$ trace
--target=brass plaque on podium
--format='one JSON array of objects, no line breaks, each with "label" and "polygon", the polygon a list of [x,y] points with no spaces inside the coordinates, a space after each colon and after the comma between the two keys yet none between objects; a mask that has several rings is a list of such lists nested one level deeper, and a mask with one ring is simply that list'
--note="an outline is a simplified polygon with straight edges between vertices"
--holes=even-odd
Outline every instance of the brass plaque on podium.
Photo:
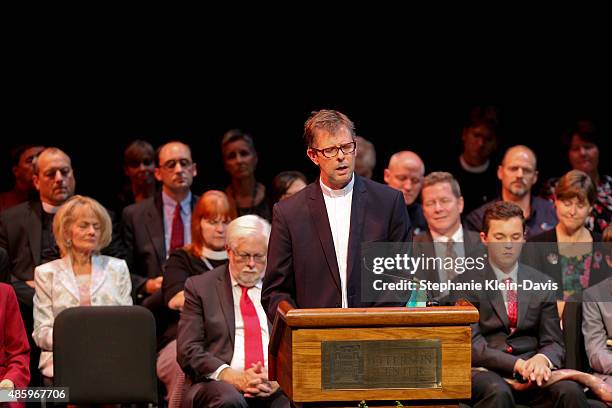
[{"label": "brass plaque on podium", "polygon": [[330,341],[321,342],[322,370],[322,389],[327,390],[393,388],[441,388],[441,344],[439,340],[407,340]]}]

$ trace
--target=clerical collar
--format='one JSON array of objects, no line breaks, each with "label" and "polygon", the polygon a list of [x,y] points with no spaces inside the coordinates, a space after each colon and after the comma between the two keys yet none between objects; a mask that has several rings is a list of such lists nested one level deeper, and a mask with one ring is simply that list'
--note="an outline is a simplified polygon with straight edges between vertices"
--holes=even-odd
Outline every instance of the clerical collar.
[{"label": "clerical collar", "polygon": [[59,210],[60,206],[54,206],[50,204],[43,201],[42,203],[41,201],[42,207],[44,212],[50,214],[54,214]]},{"label": "clerical collar", "polygon": [[338,189],[332,189],[323,183],[321,179],[319,179],[321,188],[324,195],[331,197],[342,197],[352,193],[353,188],[354,184],[354,172],[350,181],[344,188]]},{"label": "clerical collar", "polygon": [[476,174],[483,173],[488,169],[490,162],[490,160],[488,160],[483,164],[479,166],[472,166],[467,163],[464,159],[462,155],[461,155],[459,159],[461,165],[464,170],[470,173],[474,173]]},{"label": "clerical collar", "polygon": [[203,247],[202,250],[202,257],[212,260],[226,260],[228,257],[227,253],[225,250],[217,251],[212,250],[205,247]]}]

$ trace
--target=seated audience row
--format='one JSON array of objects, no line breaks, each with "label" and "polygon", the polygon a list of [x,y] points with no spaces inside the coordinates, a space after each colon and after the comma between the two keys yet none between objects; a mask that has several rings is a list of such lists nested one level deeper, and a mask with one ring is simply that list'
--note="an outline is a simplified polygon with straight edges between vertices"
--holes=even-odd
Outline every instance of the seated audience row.
[{"label": "seated audience row", "polygon": [[[169,404],[179,406],[186,388],[188,401],[220,401],[218,393],[243,401],[219,384],[217,389],[201,379],[222,379],[236,390],[265,399],[282,397],[277,384],[267,380],[266,345],[251,364],[232,360],[246,351],[251,336],[241,333],[246,343],[237,356],[220,347],[216,375],[200,365],[200,351],[210,354],[216,350],[216,338],[202,338],[199,329],[224,315],[220,299],[209,296],[214,285],[212,269],[216,279],[245,280],[241,294],[234,293],[234,312],[241,308],[249,287],[259,287],[257,303],[261,294],[260,280],[266,266],[267,234],[253,233],[268,224],[253,215],[272,218],[265,187],[255,179],[257,156],[251,136],[236,130],[226,133],[222,143],[225,166],[232,179],[225,193],[210,190],[200,198],[190,191],[197,171],[189,146],[176,140],[165,144],[154,152],[145,142],[134,144],[126,157],[126,173],[132,176],[130,188],[125,190],[124,202],[135,201],[123,210],[122,228],[112,227],[114,216],[93,199],[75,195],[75,180],[69,156],[55,147],[32,153],[32,181],[41,201],[32,200],[0,213],[0,250],[6,249],[8,266],[3,273],[0,255],[0,278],[12,281],[28,336],[32,334],[32,358],[47,379],[52,377],[52,338],[54,317],[68,306],[139,303],[149,308],[157,319],[159,351],[157,365],[158,376],[165,383]],[[547,276],[560,283],[560,291],[550,303],[578,298],[584,290],[609,277],[610,271],[600,257],[605,248],[598,246],[599,236],[586,228],[597,202],[595,175],[573,170],[557,181],[554,204],[530,194],[538,176],[535,154],[526,145],[509,148],[496,172],[501,185],[501,196],[472,211],[461,225],[465,202],[461,186],[451,173],[435,172],[425,176],[425,164],[415,152],[405,151],[393,155],[384,174],[385,182],[403,193],[402,219],[412,218],[412,226],[404,225],[396,236],[412,236],[416,253],[455,258],[488,251],[493,272],[516,273],[517,260],[504,267],[502,258],[496,259],[490,242],[507,240],[521,244],[525,235],[531,242],[545,241],[554,243],[550,251],[524,251],[523,260],[545,275],[526,273],[537,280]],[[487,343],[507,355],[486,352],[486,343],[475,341],[475,355],[481,355],[483,367],[499,358],[503,364],[490,371],[507,367],[512,355],[513,371],[538,383],[548,380],[552,369],[563,367],[559,349],[541,353],[536,349],[522,350],[523,345],[532,342],[537,324],[521,328],[521,309],[511,317],[509,293],[503,293],[509,320],[518,319],[515,331],[526,330],[513,337],[513,330],[504,341],[511,351],[498,349],[497,327],[489,327],[486,313],[480,312]],[[285,172],[276,177],[274,200],[286,199],[289,207],[301,201],[292,195],[306,186],[306,178],[298,172]],[[322,170],[334,148],[339,160],[356,155],[360,146],[356,142],[308,150],[310,157]],[[495,119],[486,112],[477,114],[486,118],[465,129],[465,140],[484,138],[477,132],[493,132]],[[419,270],[419,279],[453,280],[467,279],[467,275],[451,270]],[[192,320],[193,329],[186,329],[188,322],[179,319],[179,311],[197,313],[197,304],[213,312],[202,322]],[[492,168],[480,147],[472,152],[479,160],[460,158],[473,171],[478,162]],[[546,388],[553,399],[560,397],[554,392],[569,392],[575,403],[581,403],[570,385]],[[241,214],[238,230],[250,231],[231,240],[228,223]],[[562,344],[561,332],[540,325],[539,330],[550,330],[550,338]],[[360,185],[361,181],[343,168],[331,169]],[[262,332],[269,335],[265,311],[258,323]],[[428,293],[430,300],[441,301],[449,293]],[[236,318],[236,334],[248,324]],[[256,388],[241,387],[249,379],[256,382]],[[488,391],[474,388],[475,399]],[[189,281],[212,285],[189,287]],[[538,403],[544,394],[540,393],[529,401]],[[248,319],[261,314],[256,306]],[[157,191],[151,175],[162,184]],[[562,315],[562,301],[555,317]],[[180,333],[190,340],[182,342]]]}]

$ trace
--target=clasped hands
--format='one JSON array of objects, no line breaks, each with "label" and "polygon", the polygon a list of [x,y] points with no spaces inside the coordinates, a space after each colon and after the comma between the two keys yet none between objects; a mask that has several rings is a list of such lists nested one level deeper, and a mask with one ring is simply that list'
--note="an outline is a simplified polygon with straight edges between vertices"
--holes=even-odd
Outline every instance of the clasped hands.
[{"label": "clasped hands", "polygon": [[551,370],[549,366],[549,362],[542,354],[538,354],[527,360],[521,359],[516,361],[514,368],[514,372],[518,373],[524,380],[534,382],[540,387],[550,379],[551,374]]},{"label": "clasped hands", "polygon": [[264,372],[262,362],[252,364],[252,367],[241,372],[228,367],[220,372],[219,377],[220,380],[230,383],[247,397],[256,398],[264,398],[273,394],[278,390],[279,386],[278,382],[274,381],[269,381],[265,372]]}]

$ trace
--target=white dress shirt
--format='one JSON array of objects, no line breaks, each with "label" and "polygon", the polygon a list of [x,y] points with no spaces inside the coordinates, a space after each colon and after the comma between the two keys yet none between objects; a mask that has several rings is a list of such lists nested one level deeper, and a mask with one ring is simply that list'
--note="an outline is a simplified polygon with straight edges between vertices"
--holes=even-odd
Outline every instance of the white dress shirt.
[{"label": "white dress shirt", "polygon": [[[245,370],[245,346],[244,323],[240,308],[240,301],[242,294],[242,288],[234,278],[230,276],[232,285],[232,289],[235,323],[235,328],[234,351],[230,365],[224,364],[207,377],[210,379],[219,380],[219,375],[223,369],[230,367],[235,370],[241,372]],[[268,365],[268,356],[269,334],[267,320],[267,316],[261,304],[261,299],[262,279],[253,287],[249,288],[247,294],[256,308],[257,313],[261,329],[262,342],[264,361],[264,371],[267,375]]]},{"label": "white dress shirt", "polygon": [[458,245],[454,245],[454,249],[456,253],[457,257],[465,257],[464,238],[464,234],[463,229],[460,224],[459,227],[453,234],[450,238],[444,235],[437,234],[433,231],[431,231],[432,237],[434,243],[441,243],[445,245],[434,245],[435,253],[436,257],[444,258],[446,255],[446,243],[451,239]]},{"label": "white dress shirt", "polygon": [[[166,256],[167,258],[169,256],[173,223],[177,202],[171,198],[164,192],[162,191],[163,210],[164,218],[164,228]],[[186,198],[180,202],[181,208],[181,217],[183,222],[184,232],[184,245],[191,244],[191,215],[192,211],[191,207],[192,195],[190,191]]]},{"label": "white dress shirt", "polygon": [[351,210],[354,180],[354,174],[349,182],[343,189],[334,190],[327,186],[320,180],[320,183],[327,211],[328,218],[334,244],[341,284],[342,300],[342,308],[348,308],[347,285],[347,264],[348,246],[350,231]]}]

